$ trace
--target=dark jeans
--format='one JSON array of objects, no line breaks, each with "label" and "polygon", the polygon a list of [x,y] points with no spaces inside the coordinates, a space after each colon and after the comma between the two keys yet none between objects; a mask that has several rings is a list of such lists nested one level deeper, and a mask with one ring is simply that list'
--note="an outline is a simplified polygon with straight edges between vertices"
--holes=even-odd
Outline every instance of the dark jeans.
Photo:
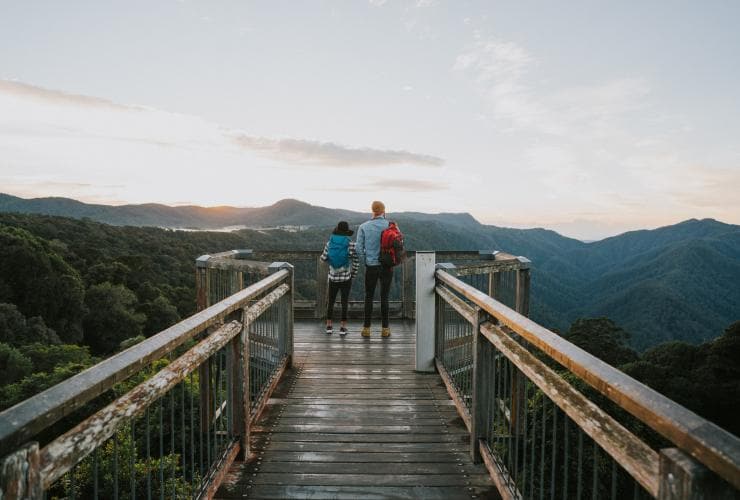
[{"label": "dark jeans", "polygon": [[382,327],[389,327],[389,293],[393,276],[393,268],[387,268],[380,265],[376,266],[366,266],[365,283],[364,322],[364,327],[370,327],[373,309],[373,302],[377,281],[380,280],[381,286],[380,294],[381,306],[381,317]]},{"label": "dark jeans", "polygon": [[351,287],[351,279],[343,282],[335,282],[329,281],[329,287],[327,311],[327,320],[333,320],[334,305],[338,292],[341,292],[341,321],[347,321],[348,300]]}]

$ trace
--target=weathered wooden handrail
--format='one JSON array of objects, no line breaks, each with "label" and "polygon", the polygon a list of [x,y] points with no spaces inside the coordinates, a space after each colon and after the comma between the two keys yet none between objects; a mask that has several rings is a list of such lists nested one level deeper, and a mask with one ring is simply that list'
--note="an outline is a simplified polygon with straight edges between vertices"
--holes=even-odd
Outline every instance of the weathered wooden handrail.
[{"label": "weathered wooden handrail", "polygon": [[120,424],[144,412],[146,408],[193,372],[207,359],[225,346],[236,336],[289,290],[288,285],[283,284],[245,310],[242,322],[232,321],[222,326],[184,354],[153,376],[47,445],[41,452],[41,475],[44,489],[48,488],[74,465],[112,436]]},{"label": "weathered wooden handrail", "polygon": [[[562,400],[565,387],[558,388],[552,371],[526,351],[510,334],[516,334],[556,361],[652,429],[692,456],[736,488],[740,488],[740,439],[618,370],[529,319],[463,282],[440,268],[435,272],[438,284],[436,293],[473,326],[474,331],[486,339],[542,390],[559,392],[559,405],[575,422],[579,421],[571,403],[575,395]],[[620,464],[654,496],[658,496],[657,454],[652,451],[648,453],[627,430],[620,426],[621,430],[612,426],[612,432],[619,434],[620,442],[611,442],[601,426],[595,435],[584,429],[602,447],[620,459],[627,457]],[[601,412],[596,412],[603,425],[617,423]],[[471,303],[469,304],[456,296],[453,291]],[[478,324],[471,322],[474,317],[480,317]]]},{"label": "weathered wooden handrail", "polygon": [[248,301],[285,280],[290,274],[288,270],[283,270],[194,315],[66,380],[0,413],[0,458],[44,429],[145,367],[164,356],[205,329],[221,322],[230,314],[242,307]]},{"label": "weathered wooden handrail", "polygon": [[[180,461],[183,469],[177,481],[197,496],[210,496],[225,470],[238,453],[249,453],[249,422],[256,417],[285,369],[289,366],[292,354],[292,265],[274,262],[267,270],[273,274],[121,353],[0,414],[3,446],[15,448],[14,453],[0,453],[0,498],[41,498],[43,491],[52,487],[75,490],[74,467],[83,461],[94,462],[94,491],[98,494],[98,455],[86,459],[94,450],[97,454],[110,439],[116,444],[122,429],[131,429],[128,473],[133,496],[136,482],[133,465],[136,459],[135,420],[145,421],[146,465],[151,459],[149,444],[149,409],[158,401],[160,440],[159,461],[165,460],[162,444],[162,399],[168,396],[171,446],[166,451],[173,464],[167,485],[160,481],[157,486],[163,495],[165,487],[175,495],[175,468]],[[28,441],[57,420],[173,350],[200,333],[208,333],[199,343],[139,384],[42,448]],[[189,433],[200,438],[199,471],[194,471],[194,458],[190,457],[190,474],[185,471],[185,442],[186,384],[190,386]],[[180,426],[181,455],[174,454],[176,420]],[[268,347],[255,357],[250,356],[251,343]],[[180,397],[179,417],[175,418],[175,387]],[[199,401],[196,420],[193,395],[196,391]],[[146,483],[150,495],[152,486],[149,470]],[[252,371],[260,376],[250,384]],[[264,312],[272,308],[274,313],[263,317]],[[70,473],[71,480],[58,481]],[[194,422],[198,422],[199,430],[195,433]],[[34,415],[32,409],[39,409],[40,414]],[[261,325],[273,325],[266,331]],[[207,443],[207,458],[203,453]]]}]

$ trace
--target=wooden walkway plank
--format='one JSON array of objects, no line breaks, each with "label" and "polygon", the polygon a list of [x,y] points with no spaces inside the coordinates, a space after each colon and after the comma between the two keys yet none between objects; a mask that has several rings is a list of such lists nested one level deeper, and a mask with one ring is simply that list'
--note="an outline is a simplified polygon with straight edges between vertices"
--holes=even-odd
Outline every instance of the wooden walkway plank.
[{"label": "wooden walkway plank", "polygon": [[472,464],[468,455],[469,435],[438,375],[417,373],[413,369],[415,341],[413,323],[392,322],[392,337],[383,340],[376,331],[369,340],[358,335],[361,325],[352,323],[347,337],[326,334],[318,322],[295,323],[295,352],[293,369],[287,372],[252,431],[252,453],[247,462],[234,463],[215,498],[246,498],[449,499],[500,498],[484,466]]}]

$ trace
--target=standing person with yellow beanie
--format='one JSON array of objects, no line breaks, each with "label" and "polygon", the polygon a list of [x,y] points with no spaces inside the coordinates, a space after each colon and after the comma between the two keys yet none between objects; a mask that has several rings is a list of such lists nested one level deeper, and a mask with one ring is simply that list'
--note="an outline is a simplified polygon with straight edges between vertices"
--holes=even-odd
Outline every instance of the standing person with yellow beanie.
[{"label": "standing person with yellow beanie", "polygon": [[382,330],[381,337],[390,337],[389,316],[389,294],[393,276],[393,268],[382,266],[380,262],[381,236],[384,230],[388,228],[389,224],[385,217],[385,205],[379,201],[373,201],[371,206],[372,218],[360,225],[357,235],[356,246],[357,253],[364,261],[366,267],[365,276],[364,322],[361,334],[365,337],[370,337],[370,330],[373,307],[373,302],[375,291],[378,281],[380,281],[381,317]]}]

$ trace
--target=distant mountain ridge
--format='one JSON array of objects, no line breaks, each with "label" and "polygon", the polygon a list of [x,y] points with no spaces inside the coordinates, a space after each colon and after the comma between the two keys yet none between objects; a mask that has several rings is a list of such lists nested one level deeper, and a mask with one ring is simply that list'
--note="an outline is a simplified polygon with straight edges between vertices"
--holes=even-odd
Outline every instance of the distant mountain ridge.
[{"label": "distant mountain ridge", "polygon": [[[392,214],[405,232],[407,248],[414,250],[501,250],[528,257],[532,262],[532,284],[531,317],[545,326],[565,330],[576,318],[604,316],[611,318],[633,335],[632,345],[640,350],[667,340],[681,340],[696,344],[717,336],[731,323],[740,319],[740,226],[709,219],[693,219],[659,229],[634,231],[591,243],[585,243],[545,229],[517,229],[483,225],[468,214],[428,214],[407,212]],[[0,194],[0,212],[47,213],[52,210],[68,217],[104,220],[113,225],[216,228],[238,224],[257,228],[293,225],[311,225],[311,229],[295,235],[278,231],[269,241],[273,248],[298,249],[320,249],[328,230],[341,218],[354,226],[368,217],[365,213],[319,207],[295,200],[283,200],[269,207],[253,208],[215,207],[169,207],[162,205],[134,205],[119,207],[86,204],[63,198],[27,200]],[[232,236],[242,247],[259,249],[266,237],[257,231],[240,231]],[[9,217],[0,216],[0,223]]]},{"label": "distant mountain ridge", "polygon": [[[227,206],[212,207],[188,206],[171,206],[155,203],[114,206],[95,204],[89,204],[67,198],[57,197],[26,199],[6,194],[0,193],[0,212],[10,212],[61,216],[76,218],[88,218],[95,221],[113,225],[149,226],[175,228],[210,229],[242,225],[250,227],[271,227],[291,225],[300,226],[324,226],[334,224],[341,218],[355,224],[368,218],[366,213],[316,206],[294,199],[285,199],[265,207],[246,207],[242,208]],[[404,218],[418,220],[436,220],[455,224],[474,225],[480,224],[468,213],[456,213],[427,214],[415,212],[400,212],[393,215]]]}]

